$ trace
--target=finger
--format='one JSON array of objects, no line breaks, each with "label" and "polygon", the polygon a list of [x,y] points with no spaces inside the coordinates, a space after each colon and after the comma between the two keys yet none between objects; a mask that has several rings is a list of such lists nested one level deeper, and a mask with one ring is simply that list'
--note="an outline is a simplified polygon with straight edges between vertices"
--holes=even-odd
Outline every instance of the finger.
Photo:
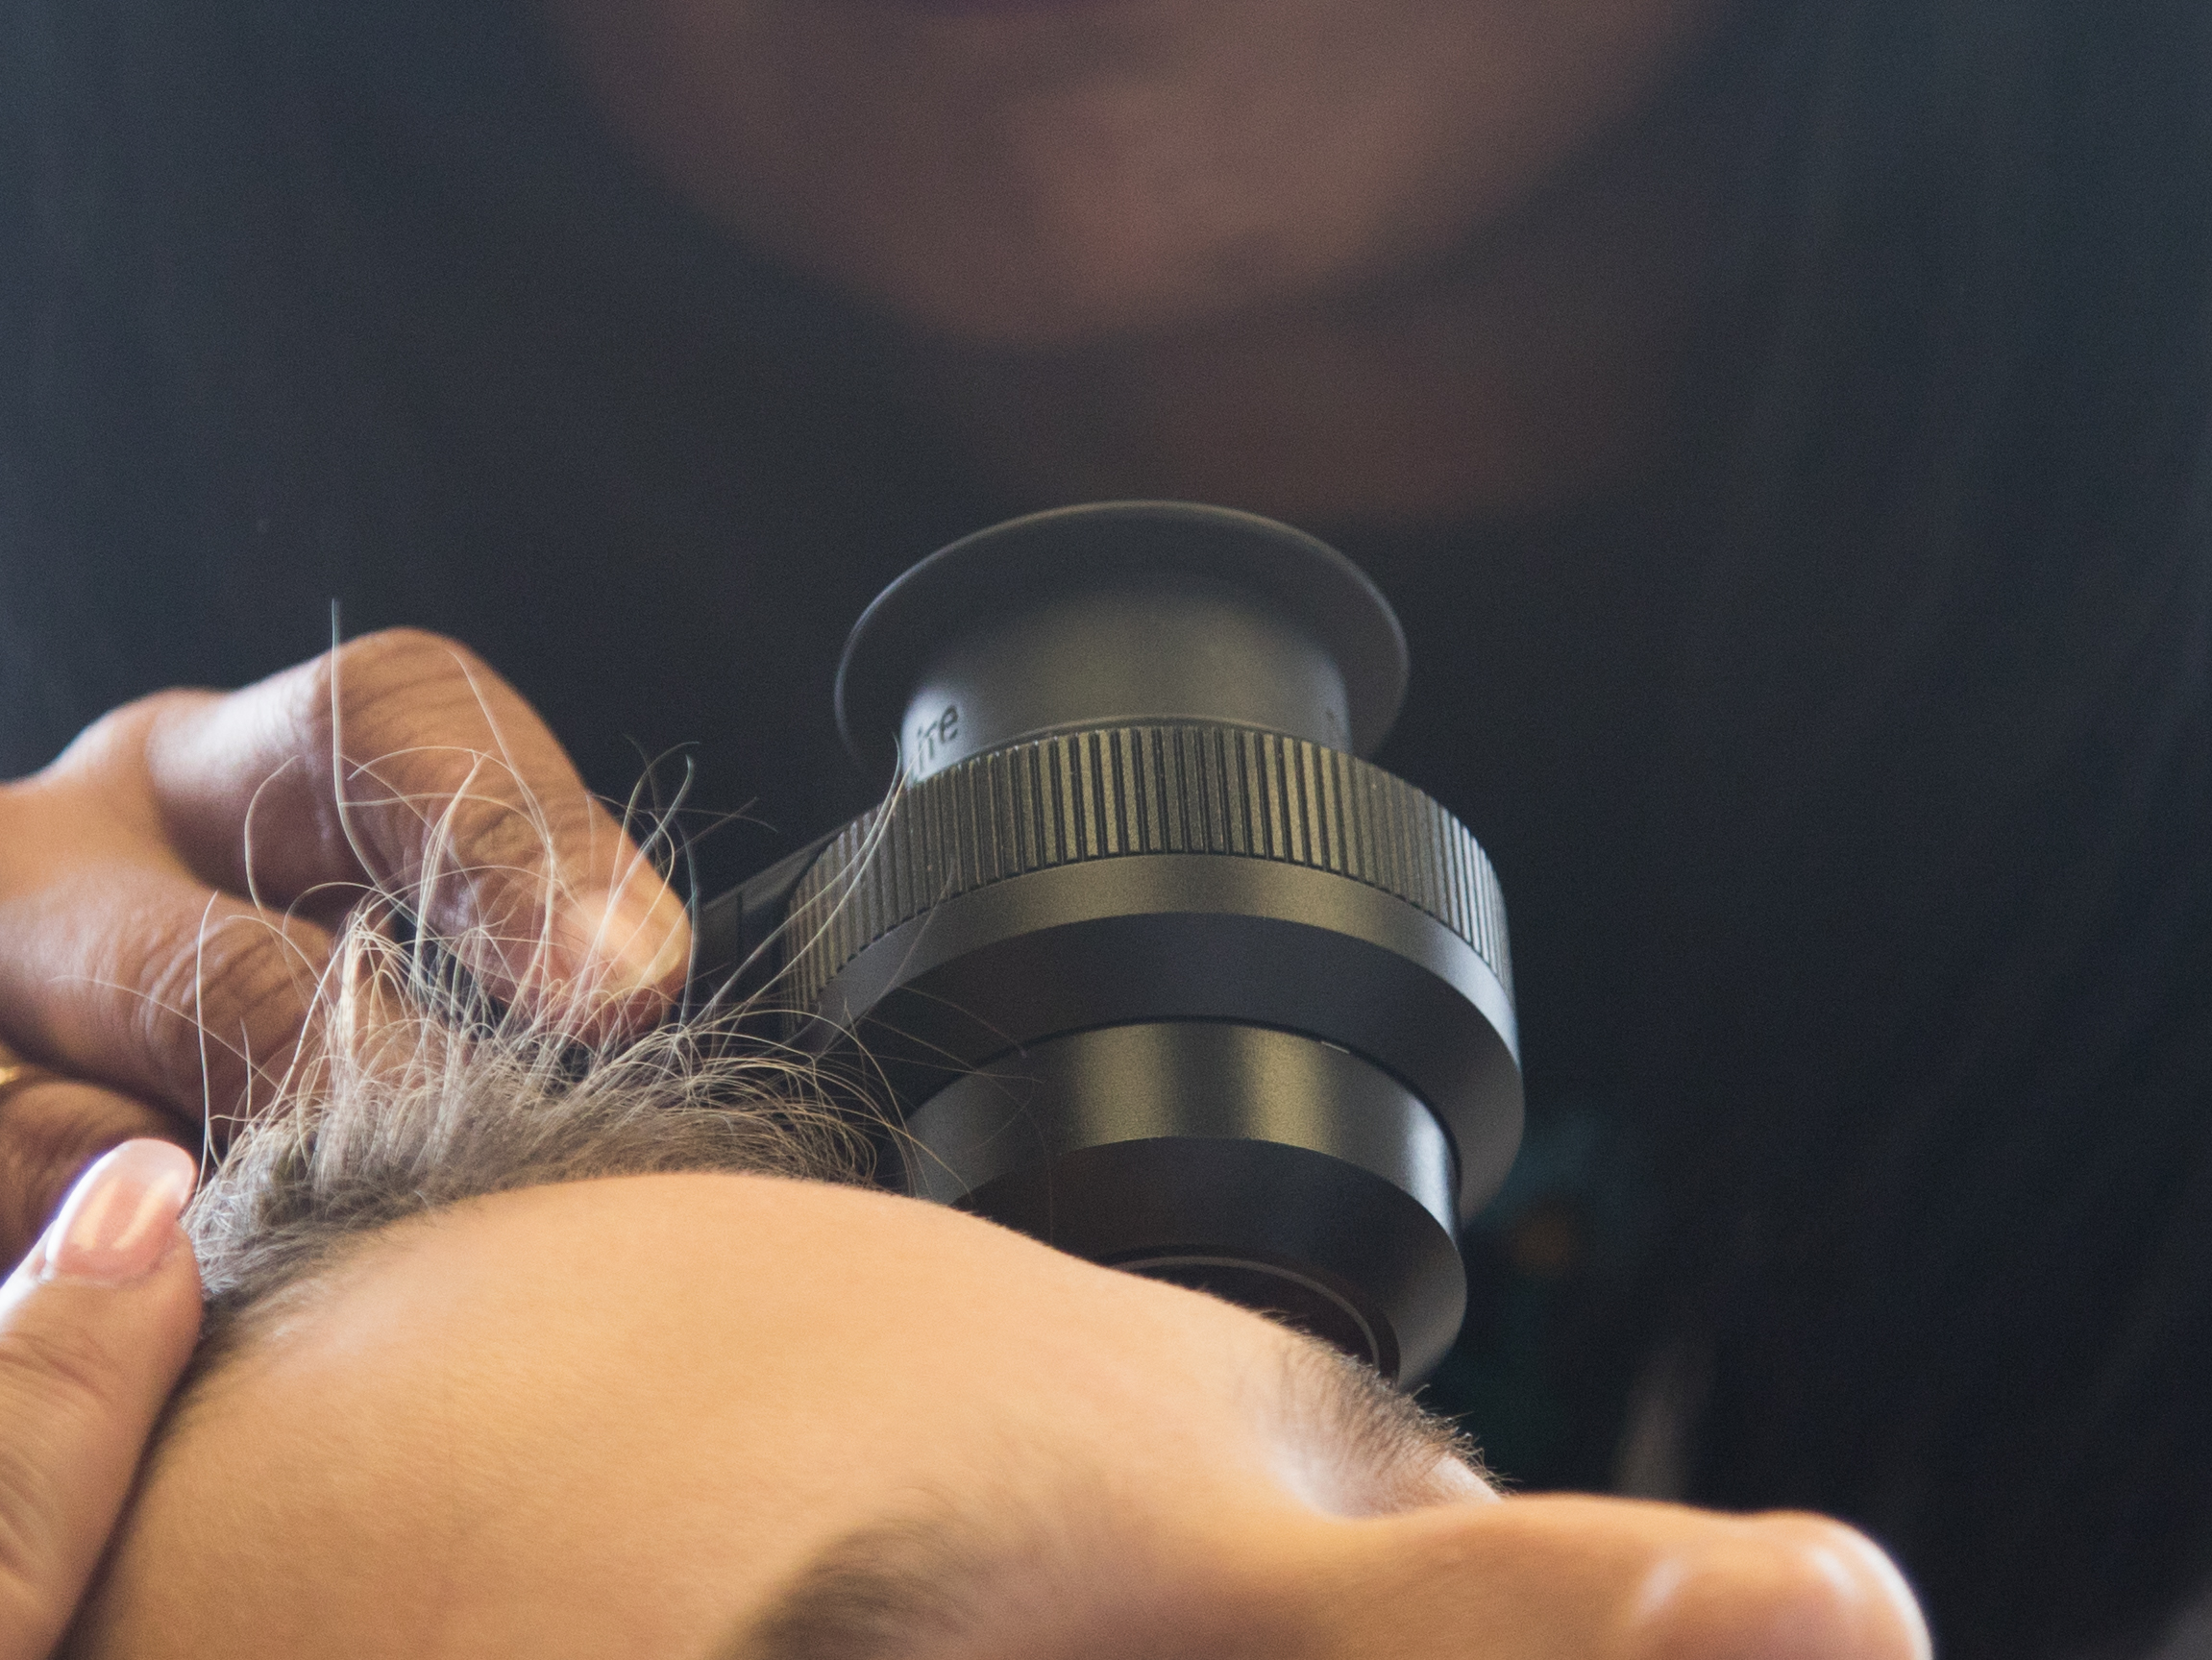
[{"label": "finger", "polygon": [[12,1265],[22,1258],[51,1220],[68,1191],[90,1163],[114,1147],[133,1138],[175,1139],[183,1129],[153,1107],[99,1086],[63,1078],[17,1085],[0,1096],[0,1261]]},{"label": "finger", "polygon": [[0,937],[12,944],[0,957],[0,1008],[11,1045],[72,1076],[96,1081],[165,1109],[183,1128],[201,1132],[209,1120],[242,1116],[269,1095],[290,1062],[308,1020],[317,981],[333,946],[329,934],[312,924],[265,915],[244,900],[209,892],[185,873],[120,859],[84,864],[29,893],[0,901]]},{"label": "finger", "polygon": [[200,1320],[200,1278],[177,1219],[195,1176],[191,1157],[166,1142],[135,1140],[114,1150],[86,1175],[37,1249],[0,1289],[0,1660],[44,1660],[65,1628],[128,1495],[142,1447],[193,1347]]},{"label": "finger", "polygon": [[1929,1660],[1928,1630],[1903,1576],[1877,1546],[1841,1524],[1807,1515],[1725,1516],[1663,1503],[1548,1496],[1434,1510],[1368,1526],[1369,1559],[1337,1559],[1325,1572],[1305,1576],[1301,1615],[1361,1636],[1377,1653],[1497,1657],[1572,1654],[1594,1660]]},{"label": "finger", "polygon": [[636,991],[663,999],[680,988],[690,950],[687,915],[633,841],[588,791],[554,737],[522,696],[462,646],[417,630],[395,630],[367,637],[226,698],[179,705],[148,731],[147,765],[174,845],[204,878],[237,892],[252,881],[268,899],[286,904],[323,885],[374,881],[418,901],[432,933],[470,943],[469,964],[500,996],[586,986],[616,996]]}]

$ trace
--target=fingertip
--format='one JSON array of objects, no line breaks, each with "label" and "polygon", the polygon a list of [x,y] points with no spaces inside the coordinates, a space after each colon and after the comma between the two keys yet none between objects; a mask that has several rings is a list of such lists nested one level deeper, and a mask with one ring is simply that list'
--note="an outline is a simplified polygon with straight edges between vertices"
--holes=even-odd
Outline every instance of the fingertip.
[{"label": "fingertip", "polygon": [[679,989],[691,956],[689,915],[672,891],[651,873],[614,889],[599,888],[580,892],[559,909],[553,925],[555,980],[591,1004],[616,1006],[641,998],[664,1002]]},{"label": "fingertip", "polygon": [[42,1240],[38,1272],[42,1279],[63,1278],[92,1284],[114,1286],[137,1281],[153,1271],[178,1244],[181,1216],[198,1183],[198,1161],[185,1149],[166,1140],[142,1136],[123,1142],[97,1160],[75,1184]]}]

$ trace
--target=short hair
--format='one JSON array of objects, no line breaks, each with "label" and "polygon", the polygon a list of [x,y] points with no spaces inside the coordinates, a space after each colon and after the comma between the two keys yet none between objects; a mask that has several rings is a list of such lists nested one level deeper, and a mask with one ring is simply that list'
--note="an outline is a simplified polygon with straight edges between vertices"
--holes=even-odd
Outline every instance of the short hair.
[{"label": "short hair", "polygon": [[533,984],[545,942],[522,950],[486,933],[430,941],[413,925],[414,908],[379,893],[352,913],[316,991],[308,1038],[277,1083],[273,1103],[238,1125],[186,1213],[185,1225],[200,1262],[208,1317],[184,1397],[236,1349],[255,1313],[325,1269],[349,1247],[399,1223],[496,1192],[620,1176],[711,1170],[848,1184],[871,1182],[878,1139],[868,1114],[833,1102],[814,1062],[757,1036],[762,1009],[708,1002],[639,1034],[620,1035],[624,994],[599,982],[566,988],[555,1009],[492,1001],[456,963],[503,962],[516,984]]}]

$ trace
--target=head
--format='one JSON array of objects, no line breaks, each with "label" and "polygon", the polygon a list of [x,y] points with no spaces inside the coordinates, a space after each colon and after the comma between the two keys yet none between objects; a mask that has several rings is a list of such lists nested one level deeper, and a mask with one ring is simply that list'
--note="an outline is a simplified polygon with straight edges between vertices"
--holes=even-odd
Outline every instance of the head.
[{"label": "head", "polygon": [[[1699,1410],[1692,1492],[1731,1505],[1791,1500],[1874,1518],[1909,1551],[1961,1655],[2063,1654],[2143,1628],[2191,1586],[2212,1542],[2212,1418],[2172,1409],[2201,1378],[2202,1326],[2143,1313],[2203,1308],[2200,1244],[2161,1208],[2203,1124],[2192,1061],[2084,1072],[2052,1054],[2153,1054],[2103,1030],[2201,1031],[2164,1003],[2077,996],[2104,967],[2063,955],[2091,935],[1956,926],[1933,982],[1977,991],[1971,1020],[1938,1019],[1860,910],[1807,918],[1786,865],[1764,886],[1741,882],[1755,842],[1882,885],[1870,846],[1941,886],[1932,842],[1982,870],[2012,837],[2047,837],[2046,782],[2094,777],[2100,818],[2032,846],[2035,869],[2090,869],[2113,896],[2162,856],[2109,826],[2200,786],[2203,746],[2205,311],[2212,195],[2200,131],[2205,12],[2195,0],[1757,0],[1741,8],[1753,96],[1726,134],[1736,167],[1726,250],[1740,259],[1710,343],[1712,444],[1689,467],[1695,592],[1678,683],[1654,688],[1653,773],[1678,779],[1749,948],[1710,975],[1668,976],[1640,1062],[1665,1239],[1564,1355],[1590,1424],[1611,1425],[1619,1384],[1653,1343],[1710,1339],[1725,1388]],[[0,570],[9,767],[29,769],[97,711],[163,680],[214,684],[319,646],[330,592],[406,595],[348,612],[487,636],[518,615],[509,571],[556,557],[530,626],[561,652],[530,688],[610,789],[635,765],[627,735],[713,737],[750,793],[792,745],[772,626],[731,652],[726,613],[670,606],[612,676],[570,671],[598,626],[607,549],[651,549],[688,578],[752,538],[823,592],[858,548],[919,549],[986,515],[941,511],[935,426],[876,421],[884,378],[870,355],[849,400],[831,345],[860,334],[849,312],[753,312],[679,213],[568,128],[567,85],[485,49],[508,6],[23,3],[48,51],[0,60],[30,168],[0,207],[12,243],[0,302],[44,355],[0,415],[12,544],[42,552]],[[1192,31],[1260,9],[877,10],[853,66],[919,37],[1120,40],[1109,19]],[[568,59],[634,152],[662,155],[618,85],[627,62],[685,72],[673,7],[562,4]],[[1750,1030],[1798,1035],[1879,993],[1907,1045],[1869,1044],[1779,1113],[1765,1065],[1711,1073]],[[1914,693],[2016,661],[2025,695],[1961,729],[2011,736],[1990,759],[2019,789],[1944,771]],[[1121,246],[1099,234],[1097,271],[1063,258],[1093,309],[1005,313],[1017,340],[1143,325],[1133,303],[1095,304]],[[701,25],[826,29],[860,10],[731,3]],[[1247,30],[1247,62],[1282,63],[1320,12],[1275,6]],[[1656,89],[1668,62],[1735,21],[1719,9],[1625,59]],[[375,38],[387,78],[288,32],[339,13]],[[2121,1120],[2157,1124],[2161,1155],[2092,1183]],[[775,663],[754,693],[698,702],[700,664]],[[752,329],[799,350],[807,375],[753,384]],[[847,810],[779,782],[763,811],[808,828]],[[2059,671],[2076,689],[2125,688],[2074,722],[2045,718]],[[831,203],[858,175],[780,183],[792,215]],[[447,89],[451,120],[417,133],[400,85]],[[792,48],[785,61],[823,72],[806,115],[827,120],[839,61]],[[1458,203],[1468,250],[1526,221]],[[2113,901],[2099,941],[2175,924]],[[1374,270],[1311,258],[1264,294]],[[1262,184],[1314,152],[1286,119]],[[1816,777],[1837,753],[1928,770]],[[439,581],[482,566],[503,581],[448,598]],[[1143,159],[1134,147],[1083,149],[1069,165]],[[680,85],[659,111],[704,127]],[[1889,1088],[1892,1059],[1938,1088]],[[1601,100],[1583,138],[1623,133]],[[1583,9],[1526,7],[1530,31]],[[1908,662],[1875,697],[1866,669]],[[1268,427],[1289,403],[1249,398]]]},{"label": "head", "polygon": [[1642,1629],[1659,1654],[1711,1623],[1716,1584],[1730,1620],[1755,1634],[1803,1626],[1821,1638],[1806,1654],[1925,1660],[1924,1639],[1895,1573],[1856,1535],[1806,1521],[1777,1550],[1696,1524],[1686,1550],[1668,1507],[1543,1506],[1501,1503],[1461,1436],[1360,1367],[1301,1335],[1210,1297],[1089,1265],[982,1221],[868,1187],[864,1135],[818,1103],[802,1067],[679,1026],[579,1057],[576,1026],[483,1015],[406,949],[357,924],[341,958],[320,1051],[296,1068],[280,1110],[245,1129],[190,1214],[210,1307],[202,1348],[67,1652],[80,1656],[512,1655],[783,1660],[1003,1656],[1446,1654],[1536,1598],[1589,1635]]},{"label": "head", "polygon": [[1459,1437],[1366,1372],[1298,1335],[1209,1298],[1092,1267],[989,1224],[866,1186],[868,1138],[819,1102],[804,1068],[771,1054],[712,1046],[701,1022],[578,1057],[577,1024],[481,1014],[403,947],[357,924],[334,972],[322,1049],[295,1069],[280,1110],[242,1132],[190,1216],[210,1306],[207,1334],[76,1648],[81,1654],[874,1654],[886,1631],[1023,1646],[1045,1631],[1133,1630],[1269,1578],[1268,1559],[1328,1562],[1337,1522],[1367,1555],[1379,1543],[1350,1522],[1490,1500]]}]

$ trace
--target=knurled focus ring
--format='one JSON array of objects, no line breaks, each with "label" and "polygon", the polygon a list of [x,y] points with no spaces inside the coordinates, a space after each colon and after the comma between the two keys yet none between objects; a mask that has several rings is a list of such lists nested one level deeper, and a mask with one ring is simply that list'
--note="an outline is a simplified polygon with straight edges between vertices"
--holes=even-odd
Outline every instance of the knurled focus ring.
[{"label": "knurled focus ring", "polygon": [[1191,854],[1267,860],[1327,871],[1388,892],[1432,916],[1464,940],[1512,992],[1505,907],[1491,866],[1470,832],[1431,797],[1378,767],[1308,741],[1238,726],[1164,724],[1090,729],[1028,742],[971,758],[921,781],[846,828],[811,867],[792,896],[792,992],[797,1008],[813,1010],[831,978],[873,942],[936,905],[993,884],[1061,866],[1127,856]]}]

